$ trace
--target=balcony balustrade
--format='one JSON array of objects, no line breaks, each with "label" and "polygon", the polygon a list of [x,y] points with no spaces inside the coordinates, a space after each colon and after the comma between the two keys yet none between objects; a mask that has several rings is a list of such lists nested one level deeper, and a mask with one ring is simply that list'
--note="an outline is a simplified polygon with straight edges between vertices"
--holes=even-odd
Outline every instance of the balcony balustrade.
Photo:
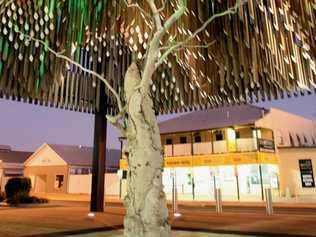
[{"label": "balcony balustrade", "polygon": [[223,141],[214,141],[213,145],[214,147],[214,153],[226,153],[228,152],[227,141],[225,140],[221,140]]},{"label": "balcony balustrade", "polygon": [[[190,143],[182,144],[164,145],[164,156],[168,157],[175,156],[180,156],[201,155],[227,153],[228,151],[228,147],[227,140],[218,141],[210,142],[193,143],[193,145]],[[255,138],[242,138],[240,139],[236,139],[236,152],[249,152],[258,150],[257,139]],[[192,150],[193,147],[193,152]]]},{"label": "balcony balustrade", "polygon": [[242,152],[253,151],[257,150],[257,142],[256,138],[243,138],[239,139],[236,139],[237,151]]},{"label": "balcony balustrade", "polygon": [[212,142],[202,142],[200,143],[194,143],[193,146],[194,155],[198,155],[211,154],[213,153],[212,144]]},{"label": "balcony balustrade", "polygon": [[164,148],[164,155],[165,157],[169,157],[173,156],[173,145],[165,145]]},{"label": "balcony balustrade", "polygon": [[192,148],[191,144],[174,144],[173,147],[174,156],[188,156],[192,155]]}]

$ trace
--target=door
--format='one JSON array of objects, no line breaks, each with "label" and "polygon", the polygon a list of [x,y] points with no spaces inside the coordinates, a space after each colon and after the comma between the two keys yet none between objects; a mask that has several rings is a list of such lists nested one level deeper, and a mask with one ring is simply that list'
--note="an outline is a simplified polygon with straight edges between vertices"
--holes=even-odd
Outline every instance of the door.
[{"label": "door", "polygon": [[35,187],[34,192],[37,193],[45,193],[46,191],[47,176],[45,175],[37,175],[35,179]]}]

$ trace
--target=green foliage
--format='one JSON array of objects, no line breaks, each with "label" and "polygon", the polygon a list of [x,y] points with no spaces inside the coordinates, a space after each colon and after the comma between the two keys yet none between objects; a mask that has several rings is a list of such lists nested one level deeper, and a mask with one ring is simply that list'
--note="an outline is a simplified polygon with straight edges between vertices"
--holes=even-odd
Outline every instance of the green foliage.
[{"label": "green foliage", "polygon": [[24,193],[28,195],[31,189],[31,181],[29,178],[25,177],[20,177],[18,178],[13,178],[9,179],[5,187],[5,191],[7,199],[11,199],[15,197],[18,193],[19,196],[19,193]]},{"label": "green foliage", "polygon": [[21,177],[17,178],[13,178],[9,179],[5,187],[6,197],[6,202],[11,205],[25,204],[42,203],[46,203],[49,201],[46,199],[44,199],[29,195],[31,188],[31,181],[29,178],[25,177]]}]

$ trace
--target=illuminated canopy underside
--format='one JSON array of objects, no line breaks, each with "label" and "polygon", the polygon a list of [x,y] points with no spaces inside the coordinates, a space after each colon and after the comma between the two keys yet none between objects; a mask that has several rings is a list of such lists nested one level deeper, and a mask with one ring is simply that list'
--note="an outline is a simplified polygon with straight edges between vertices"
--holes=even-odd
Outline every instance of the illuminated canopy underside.
[{"label": "illuminated canopy underside", "polygon": [[[219,106],[228,104],[243,103],[281,98],[294,95],[301,95],[314,92],[316,87],[316,70],[315,65],[316,47],[315,42],[316,4],[314,0],[250,0],[239,9],[238,14],[217,18],[183,48],[176,50],[156,72],[152,86],[152,91],[156,112],[165,113]],[[132,59],[144,60],[153,25],[147,14],[134,7],[128,9],[123,0],[19,0],[7,1],[1,3],[0,40],[0,96],[31,102],[89,112],[93,112],[97,109],[99,81],[81,70],[65,63],[47,51],[43,45],[35,41],[29,41],[20,31],[35,38],[45,41],[54,50],[64,53],[86,67],[102,74],[123,97],[121,89],[125,72]],[[188,0],[187,10],[179,22],[170,30],[161,45],[161,55],[166,51],[164,47],[184,40],[199,28],[213,15],[226,10],[234,5],[236,1],[202,0]],[[167,1],[161,16],[163,21],[173,13],[177,5],[175,0]],[[116,101],[107,90],[109,108],[108,113],[116,113]],[[145,0],[137,1],[144,11],[150,12]],[[161,7],[162,1],[157,1],[157,6]]]}]

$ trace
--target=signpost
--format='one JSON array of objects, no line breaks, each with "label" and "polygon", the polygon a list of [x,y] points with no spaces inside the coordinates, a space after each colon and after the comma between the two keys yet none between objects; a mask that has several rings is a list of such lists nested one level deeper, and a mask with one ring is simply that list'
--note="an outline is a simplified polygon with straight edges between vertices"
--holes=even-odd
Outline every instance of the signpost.
[{"label": "signpost", "polygon": [[302,160],[299,160],[299,165],[301,177],[302,185],[303,188],[311,188],[315,187],[315,182],[313,172],[313,168],[311,159],[306,159]]}]

